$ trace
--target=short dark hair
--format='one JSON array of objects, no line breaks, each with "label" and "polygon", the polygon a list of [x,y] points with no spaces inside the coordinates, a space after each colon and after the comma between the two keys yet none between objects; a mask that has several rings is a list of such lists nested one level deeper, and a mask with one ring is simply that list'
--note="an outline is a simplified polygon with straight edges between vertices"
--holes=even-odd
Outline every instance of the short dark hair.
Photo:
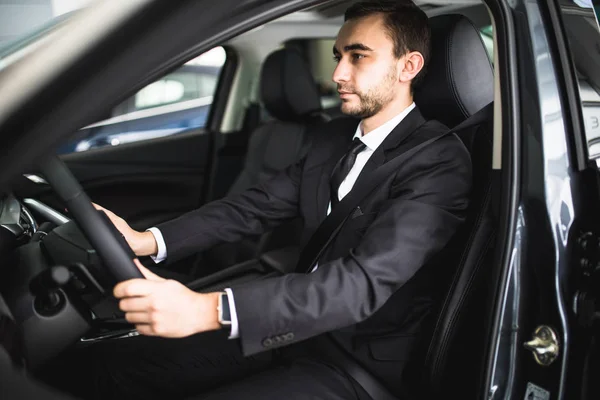
[{"label": "short dark hair", "polygon": [[388,33],[394,44],[394,57],[399,58],[411,51],[417,51],[421,53],[424,59],[423,69],[419,73],[413,80],[411,87],[413,87],[420,82],[425,74],[429,59],[430,51],[431,32],[427,15],[417,6],[410,0],[372,0],[358,2],[350,6],[346,11],[344,17],[345,21],[364,17],[381,13],[384,17],[384,24]]}]

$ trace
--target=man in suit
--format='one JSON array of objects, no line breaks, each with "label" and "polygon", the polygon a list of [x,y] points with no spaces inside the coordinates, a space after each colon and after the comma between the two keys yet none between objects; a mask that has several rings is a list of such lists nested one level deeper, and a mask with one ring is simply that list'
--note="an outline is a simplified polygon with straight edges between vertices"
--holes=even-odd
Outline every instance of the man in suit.
[{"label": "man in suit", "polygon": [[[365,397],[361,387],[344,371],[344,366],[319,357],[325,348],[334,347],[345,352],[399,397],[407,392],[401,378],[408,359],[416,347],[438,293],[436,278],[449,268],[437,256],[465,218],[471,184],[471,162],[467,151],[456,136],[448,135],[425,146],[360,203],[308,273],[293,273],[243,284],[216,293],[196,293],[177,282],[157,277],[139,264],[146,278],[121,282],[113,290],[126,317],[143,336],[108,347],[94,346],[101,360],[92,373],[97,377],[97,391],[113,398],[160,397],[187,394],[221,385],[216,391],[198,398],[303,398],[346,399]],[[412,99],[413,87],[423,76],[429,55],[430,37],[427,16],[409,1],[373,1],[355,4],[348,9],[333,50],[337,65],[332,78],[338,85],[343,113],[361,119],[338,119],[321,128],[307,156],[281,174],[234,197],[217,201],[144,232],[133,231],[121,218],[105,210],[138,256],[152,255],[157,262],[180,258],[224,242],[234,242],[247,235],[255,235],[299,215],[304,219],[304,245],[337,203],[379,166],[410,149],[448,130],[436,121],[425,121]],[[230,315],[219,314],[226,308]]]}]

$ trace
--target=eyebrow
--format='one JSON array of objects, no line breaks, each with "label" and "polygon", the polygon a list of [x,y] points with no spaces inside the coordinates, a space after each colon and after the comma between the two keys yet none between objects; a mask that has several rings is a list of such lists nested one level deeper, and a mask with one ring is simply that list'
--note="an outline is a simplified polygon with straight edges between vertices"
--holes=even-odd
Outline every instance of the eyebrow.
[{"label": "eyebrow", "polygon": [[[361,43],[353,43],[343,47],[344,52],[355,50],[369,51],[373,51],[372,49],[365,45]],[[333,48],[333,54],[341,54],[338,50],[334,45]]]}]

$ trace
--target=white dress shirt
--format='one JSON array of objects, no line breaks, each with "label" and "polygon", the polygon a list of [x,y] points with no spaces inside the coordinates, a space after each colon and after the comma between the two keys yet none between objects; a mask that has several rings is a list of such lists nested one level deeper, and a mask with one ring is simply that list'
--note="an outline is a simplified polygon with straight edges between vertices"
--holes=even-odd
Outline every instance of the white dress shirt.
[{"label": "white dress shirt", "polygon": [[[362,123],[358,125],[353,138],[359,138],[366,146],[357,156],[354,164],[345,179],[343,180],[338,189],[338,197],[340,201],[349,193],[365,165],[373,153],[391,132],[415,107],[415,103],[412,103],[400,113],[377,128],[363,136]],[[154,262],[158,263],[166,259],[167,255],[166,245],[163,237],[159,229],[154,227],[147,229],[153,234],[157,244],[157,252],[156,256],[151,256]],[[226,288],[232,321],[231,328],[230,339],[234,339],[239,337],[239,330],[238,321],[233,294],[231,288]],[[331,203],[329,203],[327,214],[331,213]],[[311,272],[314,272],[319,266],[315,265]]]}]

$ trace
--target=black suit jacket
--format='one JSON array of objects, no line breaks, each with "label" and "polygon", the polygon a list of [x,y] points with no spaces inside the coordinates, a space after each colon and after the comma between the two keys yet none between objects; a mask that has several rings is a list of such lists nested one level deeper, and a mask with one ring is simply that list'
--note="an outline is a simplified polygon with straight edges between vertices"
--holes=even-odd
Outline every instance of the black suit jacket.
[{"label": "black suit jacket", "polygon": [[[437,294],[437,276],[452,266],[437,262],[434,256],[443,249],[465,218],[471,184],[471,161],[467,150],[456,135],[449,135],[428,145],[409,160],[381,186],[362,201],[358,212],[348,219],[319,261],[319,269],[311,274],[293,274],[256,281],[233,288],[243,351],[248,355],[301,341],[327,332],[354,357],[396,392],[400,374],[420,332]],[[304,159],[277,176],[234,197],[216,201],[170,222],[158,226],[164,237],[169,258],[178,258],[210,247],[223,241],[234,242],[248,235],[255,235],[299,215],[304,219],[303,243],[307,241],[325,218],[330,197],[329,180],[333,167],[346,150],[359,122],[351,118],[332,121],[316,132],[311,150]],[[356,186],[381,164],[415,146],[446,131],[446,127],[436,121],[425,121],[416,107],[389,135],[372,155],[359,176]]]}]

